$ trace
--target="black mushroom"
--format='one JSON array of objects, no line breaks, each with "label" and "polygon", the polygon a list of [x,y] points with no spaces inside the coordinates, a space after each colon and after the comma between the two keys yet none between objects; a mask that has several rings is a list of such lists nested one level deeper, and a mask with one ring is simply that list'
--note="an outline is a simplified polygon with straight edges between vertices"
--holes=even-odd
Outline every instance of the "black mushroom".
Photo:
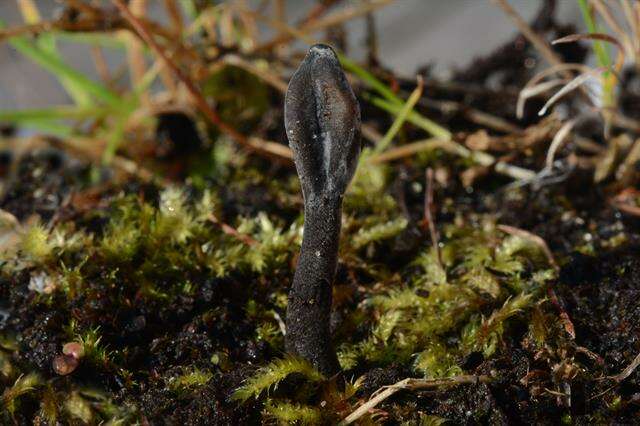
[{"label": "black mushroom", "polygon": [[293,151],[296,167],[301,183],[304,200],[304,229],[301,250],[288,300],[286,346],[288,352],[306,359],[321,372],[330,376],[340,371],[330,332],[330,317],[332,301],[332,285],[335,278],[341,222],[341,210],[344,193],[355,171],[360,151],[360,112],[359,105],[334,52],[329,46],[318,44],[311,47],[307,55],[290,81],[285,100],[285,126],[289,143]]}]

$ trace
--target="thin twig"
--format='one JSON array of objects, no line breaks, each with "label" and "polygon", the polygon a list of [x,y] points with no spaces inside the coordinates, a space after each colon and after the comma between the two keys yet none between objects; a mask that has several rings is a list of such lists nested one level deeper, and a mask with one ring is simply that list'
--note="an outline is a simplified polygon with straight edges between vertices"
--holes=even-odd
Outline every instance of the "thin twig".
[{"label": "thin twig", "polygon": [[629,188],[622,191],[610,200],[610,204],[614,207],[628,214],[635,216],[640,216],[640,206],[635,204],[634,199],[640,197],[640,192],[634,188]]},{"label": "thin twig", "polygon": [[100,46],[95,45],[91,47],[91,53],[95,66],[96,71],[101,80],[108,86],[106,87],[112,88],[113,79],[110,72],[103,52]]},{"label": "thin twig", "polygon": [[623,371],[616,375],[611,377],[614,381],[621,382],[631,375],[640,364],[640,353],[638,353],[638,354],[634,359]]},{"label": "thin twig", "polygon": [[164,0],[164,5],[168,15],[174,31],[176,35],[182,35],[184,26],[182,15],[178,6],[176,0]]},{"label": "thin twig", "polygon": [[396,393],[402,390],[411,390],[430,389],[449,386],[454,386],[462,384],[467,384],[490,383],[492,379],[488,376],[484,376],[464,375],[441,379],[422,379],[408,378],[398,382],[390,386],[384,386],[374,393],[371,399],[364,403],[338,424],[340,426],[345,426],[353,423],[373,409],[379,404]]},{"label": "thin twig", "polygon": [[459,154],[458,146],[449,141],[435,138],[430,138],[428,139],[422,140],[399,146],[393,147],[378,155],[373,156],[368,160],[373,164],[379,164],[398,160],[409,157],[421,152],[436,149],[442,149],[452,154]]},{"label": "thin twig", "polygon": [[441,250],[439,244],[439,234],[435,224],[434,205],[434,191],[433,184],[434,176],[433,169],[429,168],[425,172],[426,182],[425,192],[424,213],[424,221],[428,227],[432,243],[433,250],[435,251],[440,269],[444,271],[444,267]]},{"label": "thin twig", "polygon": [[426,97],[419,100],[418,104],[425,107],[437,110],[444,114],[450,114],[453,112],[458,112],[470,121],[476,124],[494,129],[495,130],[507,133],[517,133],[522,131],[521,128],[511,123],[505,119],[468,106],[463,102],[435,100]]}]

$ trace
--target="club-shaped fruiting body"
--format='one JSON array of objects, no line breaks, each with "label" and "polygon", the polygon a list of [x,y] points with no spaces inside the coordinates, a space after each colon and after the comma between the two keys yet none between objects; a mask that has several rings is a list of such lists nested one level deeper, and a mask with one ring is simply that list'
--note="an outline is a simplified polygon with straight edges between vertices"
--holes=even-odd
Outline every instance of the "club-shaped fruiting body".
[{"label": "club-shaped fruiting body", "polygon": [[285,128],[300,180],[304,199],[305,220],[302,246],[288,301],[286,345],[287,351],[310,361],[318,370],[327,375],[336,374],[340,369],[331,340],[330,319],[332,296],[332,284],[335,277],[340,229],[342,197],[355,171],[360,150],[360,112],[358,103],[334,52],[329,46],[319,44],[311,47],[307,55],[290,81],[285,100]]}]

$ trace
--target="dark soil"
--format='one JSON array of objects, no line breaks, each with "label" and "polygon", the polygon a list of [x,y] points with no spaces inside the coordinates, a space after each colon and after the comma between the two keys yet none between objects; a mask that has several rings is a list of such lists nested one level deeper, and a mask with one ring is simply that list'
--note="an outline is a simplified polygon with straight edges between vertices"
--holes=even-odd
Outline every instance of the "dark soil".
[{"label": "dark soil", "polygon": [[[97,242],[110,233],[113,222],[123,227],[116,235],[129,234],[128,220],[147,234],[146,221],[154,222],[162,203],[160,186],[135,180],[115,183],[108,172],[92,183],[89,165],[57,150],[43,150],[19,159],[0,152],[0,173],[7,181],[0,208],[24,222],[38,215],[43,223],[69,225],[73,232],[93,235],[87,253],[70,250],[40,262],[23,263],[24,254],[0,261],[0,373],[9,366],[22,374],[38,373],[38,394],[25,392],[12,407],[4,399],[19,375],[0,375],[1,421],[7,424],[54,424],[68,420],[77,424],[96,424],[115,417],[128,424],[242,425],[267,423],[264,411],[266,398],[292,399],[302,395],[317,408],[340,392],[326,384],[314,387],[295,375],[244,404],[232,399],[232,393],[265,365],[283,356],[282,335],[257,332],[264,324],[277,328],[276,318],[284,318],[286,297],[298,251],[290,235],[278,252],[285,260],[270,259],[262,272],[242,263],[248,249],[207,221],[184,242],[146,240],[129,258],[109,257]],[[442,236],[448,226],[481,228],[485,218],[534,233],[546,241],[561,269],[526,313],[510,319],[492,356],[473,349],[454,362],[464,374],[491,376],[492,382],[429,390],[399,392],[378,406],[377,419],[384,424],[428,424],[434,415],[453,424],[636,424],[640,415],[640,372],[636,370],[619,383],[613,379],[640,354],[640,220],[610,206],[611,183],[593,184],[593,171],[564,164],[558,180],[517,187],[491,169],[483,170],[469,187],[459,177],[470,165],[453,156],[432,154],[428,157],[394,163],[384,195],[391,196],[408,224],[403,231],[367,252],[365,267],[346,255],[339,260],[331,326],[342,343],[362,342],[372,331],[368,299],[411,280],[416,273],[415,256],[432,245],[424,225],[424,165],[447,172],[435,187],[436,221]],[[179,113],[162,115],[150,164],[185,187],[189,202],[195,202],[207,188],[217,199],[218,220],[236,225],[263,212],[282,230],[296,224],[302,204],[293,169],[262,158],[249,157],[222,169],[213,169],[212,148],[192,119]],[[428,116],[463,136],[483,128],[465,115],[465,108],[474,108],[515,123],[514,110],[518,89],[532,76],[530,57],[538,60],[533,47],[520,35],[490,54],[475,60],[446,84],[426,84],[425,99],[463,104],[461,111],[444,112],[430,104],[418,105]],[[380,388],[416,375],[412,359],[376,363],[363,360],[345,374],[348,380],[362,376],[362,383],[348,404],[343,401],[334,403],[343,417]],[[66,342],[88,339],[92,332],[99,333],[98,351],[82,359],[70,375],[58,375],[52,366]],[[554,39],[575,31],[553,18],[554,2],[546,1],[531,26]],[[267,92],[270,108],[261,126],[270,138],[283,142],[281,96]],[[230,257],[238,250],[238,263],[216,278],[206,254],[208,239]],[[29,288],[35,274],[43,271],[69,280],[52,294],[40,294]],[[362,104],[363,121],[385,130],[391,118],[366,102]],[[622,104],[629,115],[638,109],[634,86],[638,76],[630,72]],[[516,157],[512,163],[540,170],[541,154],[535,146],[530,154]],[[64,403],[78,393],[93,415],[84,418]],[[571,63],[585,60],[585,49],[561,47],[556,52]],[[527,106],[521,127],[537,124],[538,99]],[[409,125],[401,138],[411,141],[425,136]],[[414,82],[392,80],[403,94],[413,89]],[[487,318],[500,306],[487,301],[480,311]],[[576,338],[571,338],[561,318],[565,314],[574,326]],[[44,395],[64,408],[47,412]],[[71,269],[78,267],[82,282],[73,284]],[[453,347],[460,336],[448,335],[442,338]],[[353,217],[380,213],[352,212]],[[176,384],[194,377],[195,384]]]},{"label": "dark soil", "polygon": [[[516,198],[510,191],[462,193],[450,187],[446,192],[454,196],[452,206],[468,206],[468,221],[479,211],[489,210],[505,223],[531,230],[546,239],[563,266],[554,288],[575,327],[576,339],[567,343],[565,350],[586,369],[578,380],[570,382],[571,402],[543,391],[556,385],[553,373],[564,356],[548,353],[525,339],[525,329],[514,328],[499,356],[485,361],[479,352],[459,361],[468,373],[495,375],[494,383],[460,387],[447,391],[419,391],[394,397],[380,406],[399,418],[412,418],[410,409],[429,413],[463,424],[555,423],[565,418],[582,425],[603,420],[629,424],[638,415],[639,373],[634,371],[621,385],[601,378],[619,373],[639,352],[640,270],[638,223],[607,207],[599,196],[588,191],[567,193],[567,183],[537,191],[525,190]],[[275,355],[265,342],[255,340],[254,327],[244,311],[248,299],[268,297],[264,290],[249,295],[234,277],[220,279],[192,276],[198,290],[190,296],[180,296],[169,306],[136,296],[132,286],[119,289],[116,300],[99,286],[68,302],[60,296],[47,303],[38,302],[28,287],[29,275],[27,271],[4,282],[0,287],[3,313],[2,329],[20,335],[20,350],[13,355],[16,364],[54,378],[51,364],[66,339],[61,330],[70,317],[82,324],[100,324],[104,344],[110,349],[127,349],[126,366],[134,377],[124,378],[114,372],[116,366],[80,367],[74,374],[75,381],[108,389],[122,402],[135,402],[142,417],[153,424],[258,424],[259,412],[253,402],[239,405],[229,400],[230,395],[255,369],[249,366],[263,363]],[[21,218],[36,212],[45,217],[53,217],[71,186],[62,185],[77,173],[45,153],[23,159],[15,183],[1,207]],[[226,353],[230,364],[194,393],[178,394],[166,388],[166,379],[190,368],[208,365],[212,353]],[[364,398],[379,388],[411,375],[403,366],[363,370],[365,381],[358,394]],[[596,251],[592,256],[574,252],[588,233]],[[610,250],[605,247],[609,238],[624,233],[628,242]],[[33,415],[39,404],[22,404],[20,422]],[[99,233],[104,222],[96,220],[77,223]],[[421,217],[421,206],[409,200],[407,206],[410,216]],[[33,177],[42,166],[48,169],[47,185]],[[38,198],[51,201],[34,203],[33,186],[46,189]],[[388,254],[389,259],[400,258],[407,251],[401,246]],[[446,221],[449,214],[445,207],[439,211],[439,220]],[[123,311],[122,298],[131,300]],[[558,313],[546,311],[538,314],[552,316]],[[443,191],[436,196],[447,199]],[[65,377],[58,382],[64,388]]]}]

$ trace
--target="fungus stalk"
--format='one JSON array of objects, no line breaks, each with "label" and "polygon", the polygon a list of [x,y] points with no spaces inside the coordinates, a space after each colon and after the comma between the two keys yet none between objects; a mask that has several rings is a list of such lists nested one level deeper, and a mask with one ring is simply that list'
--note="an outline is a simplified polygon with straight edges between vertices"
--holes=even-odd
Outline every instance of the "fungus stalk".
[{"label": "fungus stalk", "polygon": [[335,278],[341,222],[341,210],[343,195],[355,171],[360,150],[360,112],[358,103],[335,54],[329,46],[317,44],[311,47],[307,55],[290,81],[285,100],[285,126],[303,191],[305,220],[301,250],[288,300],[286,346],[287,351],[308,360],[314,367],[324,374],[330,376],[338,373],[340,369],[331,339],[330,320],[332,297],[332,285]]}]

